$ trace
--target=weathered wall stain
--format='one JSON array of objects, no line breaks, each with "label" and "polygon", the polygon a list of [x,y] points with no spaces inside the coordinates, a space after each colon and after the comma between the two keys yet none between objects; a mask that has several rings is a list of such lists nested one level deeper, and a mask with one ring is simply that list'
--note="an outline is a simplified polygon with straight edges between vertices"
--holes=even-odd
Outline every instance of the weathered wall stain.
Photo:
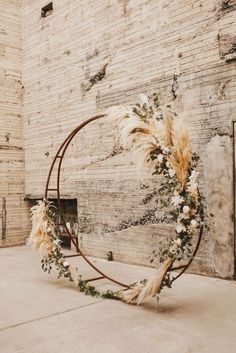
[{"label": "weathered wall stain", "polygon": [[228,11],[231,11],[235,9],[236,7],[236,1],[234,0],[222,0],[220,3],[219,7],[220,11],[224,12]]},{"label": "weathered wall stain", "polygon": [[90,91],[93,86],[98,83],[98,82],[103,80],[106,74],[106,70],[108,63],[107,63],[101,67],[96,74],[90,77],[88,81],[89,82],[84,83],[84,81],[81,85],[81,89],[84,95],[89,91]]},{"label": "weathered wall stain", "polygon": [[87,54],[86,56],[86,60],[88,61],[95,58],[99,55],[99,51],[96,47],[93,52]]},{"label": "weathered wall stain", "polygon": [[122,8],[122,13],[124,16],[128,15],[129,8],[128,4],[129,6],[129,0],[119,0],[117,1],[121,4]]},{"label": "weathered wall stain", "polygon": [[174,101],[177,97],[178,83],[178,78],[179,76],[175,74],[173,76],[173,81],[171,87],[171,93]]},{"label": "weathered wall stain", "polygon": [[217,38],[218,38],[219,44],[219,49],[220,57],[222,58],[226,56],[224,55],[231,54],[232,54],[236,52],[236,36],[228,34],[219,34]]}]

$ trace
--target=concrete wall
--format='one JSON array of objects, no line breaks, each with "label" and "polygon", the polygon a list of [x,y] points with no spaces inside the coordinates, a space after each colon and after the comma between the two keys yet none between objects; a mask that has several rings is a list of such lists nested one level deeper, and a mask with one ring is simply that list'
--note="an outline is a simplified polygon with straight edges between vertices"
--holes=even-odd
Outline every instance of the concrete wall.
[{"label": "concrete wall", "polygon": [[21,35],[21,6],[20,1],[14,0],[5,1],[0,0],[0,120],[1,124],[0,133],[0,246],[18,245],[23,243],[29,228],[29,216],[26,204],[23,200],[24,194],[24,159],[22,129],[22,108],[21,91],[22,87],[21,78],[21,69],[22,65],[21,54],[21,48],[22,44]]},{"label": "concrete wall", "polygon": [[[22,18],[23,30],[23,86],[25,149],[26,162],[25,169],[26,193],[30,199],[43,195],[46,177],[52,159],[60,143],[77,124],[87,117],[117,103],[134,102],[136,94],[158,92],[162,103],[170,102],[177,111],[187,116],[194,148],[202,157],[201,174],[201,188],[207,192],[209,210],[214,216],[210,233],[205,235],[201,250],[192,268],[193,271],[232,278],[234,261],[233,206],[233,160],[232,121],[235,117],[236,105],[236,62],[234,58],[236,47],[236,1],[205,0],[194,1],[186,0],[99,0],[95,1],[53,0],[54,11],[45,18],[40,18],[41,8],[48,3],[44,0],[23,0]],[[169,233],[168,226],[155,224],[155,204],[146,202],[145,197],[153,191],[153,186],[140,186],[135,167],[135,157],[128,153],[122,153],[117,149],[112,123],[108,121],[98,121],[82,131],[68,151],[66,160],[63,165],[62,188],[65,197],[78,197],[78,209],[81,226],[80,242],[89,254],[105,257],[107,251],[112,250],[116,260],[149,265],[148,256],[161,237]]]}]

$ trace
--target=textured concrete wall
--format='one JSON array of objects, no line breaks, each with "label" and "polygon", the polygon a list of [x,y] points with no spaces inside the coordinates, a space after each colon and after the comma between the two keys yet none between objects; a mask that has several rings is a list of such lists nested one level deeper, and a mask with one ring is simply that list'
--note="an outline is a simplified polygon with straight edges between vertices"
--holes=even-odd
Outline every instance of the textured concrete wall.
[{"label": "textured concrete wall", "polygon": [[21,34],[20,1],[14,0],[5,1],[1,0],[0,3],[0,120],[1,124],[0,131],[0,246],[5,246],[22,244],[27,234],[29,223],[27,207],[23,200],[24,194],[24,159],[22,133],[22,108],[21,91],[22,87],[21,78],[21,45],[22,47]]},{"label": "textured concrete wall", "polygon": [[[210,234],[205,234],[203,245],[192,269],[198,272],[228,277],[233,275],[233,178],[232,174],[233,162],[232,120],[235,116],[236,106],[236,92],[235,29],[236,1],[204,0],[199,1],[179,0],[170,1],[166,0],[101,0],[95,1],[53,0],[53,13],[45,18],[40,17],[41,7],[47,4],[46,0],[23,0],[23,80],[24,122],[26,157],[25,183],[28,197],[42,196],[47,173],[54,154],[63,138],[83,119],[112,105],[119,103],[134,102],[137,93],[158,91],[162,103],[170,102],[177,111],[186,115],[189,124],[193,146],[202,157],[201,174],[201,187],[209,197],[209,211],[214,215]],[[112,250],[115,259],[133,263],[148,264],[148,256],[161,237],[169,233],[168,226],[155,224],[155,203],[145,201],[145,195],[152,193],[153,187],[141,187],[136,173],[134,156],[118,151],[111,122],[98,121],[82,131],[68,151],[66,160],[63,166],[62,186],[64,196],[71,197],[77,196],[81,228],[80,242],[89,254],[105,257],[107,251]]]}]

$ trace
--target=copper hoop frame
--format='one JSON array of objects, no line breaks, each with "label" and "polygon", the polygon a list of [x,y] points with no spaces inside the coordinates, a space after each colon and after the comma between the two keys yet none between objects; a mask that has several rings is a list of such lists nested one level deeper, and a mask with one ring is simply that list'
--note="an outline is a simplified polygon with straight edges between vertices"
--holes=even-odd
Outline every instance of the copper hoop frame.
[{"label": "copper hoop frame", "polygon": [[[45,201],[48,201],[48,197],[49,191],[53,191],[57,193],[57,198],[58,212],[60,216],[69,238],[70,242],[75,246],[77,253],[70,255],[65,255],[65,257],[72,257],[81,256],[100,276],[92,278],[85,280],[88,282],[94,281],[106,278],[106,279],[127,289],[130,288],[130,285],[121,282],[107,275],[91,262],[83,252],[80,248],[78,242],[78,238],[72,235],[66,224],[63,214],[62,210],[61,201],[60,184],[61,168],[62,162],[65,155],[66,151],[76,134],[84,127],[90,123],[94,121],[105,117],[107,114],[100,114],[91,117],[79,124],[66,138],[60,146],[53,160],[48,174],[45,191]],[[172,279],[172,283],[183,274],[188,268],[191,264],[196,255],[200,245],[202,239],[203,233],[203,226],[201,226],[197,243],[193,253],[187,264],[175,267],[170,267],[167,272],[178,270],[182,270]],[[58,159],[59,159],[59,163],[57,167],[57,178],[56,187],[52,188],[49,187],[50,182],[53,170]]]}]

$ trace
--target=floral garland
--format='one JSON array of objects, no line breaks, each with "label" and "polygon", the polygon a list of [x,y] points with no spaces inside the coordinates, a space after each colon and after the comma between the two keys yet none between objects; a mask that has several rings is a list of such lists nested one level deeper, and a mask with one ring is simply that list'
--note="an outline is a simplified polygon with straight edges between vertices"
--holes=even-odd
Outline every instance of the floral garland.
[{"label": "floral garland", "polygon": [[65,258],[61,245],[62,242],[57,234],[57,229],[54,222],[56,215],[54,211],[54,206],[46,200],[37,202],[39,203],[31,208],[32,224],[32,228],[30,236],[30,243],[33,249],[40,252],[42,258],[41,261],[41,265],[44,272],[48,272],[49,275],[54,267],[58,274],[57,278],[63,277],[74,283],[76,287],[78,287],[79,291],[94,297],[102,297],[106,298],[113,297],[119,300],[119,295],[109,290],[103,293],[96,290],[94,286],[89,285],[87,281],[82,279],[82,276],[78,273],[78,268],[70,264]]},{"label": "floral garland", "polygon": [[133,149],[138,152],[140,169],[146,164],[154,176],[160,176],[161,182],[158,192],[157,206],[165,211],[162,221],[167,223],[176,222],[175,232],[177,237],[161,240],[158,249],[154,249],[150,257],[150,263],[159,269],[148,282],[146,279],[130,285],[130,289],[116,292],[110,291],[100,292],[81,277],[77,268],[71,265],[65,260],[60,241],[54,221],[55,215],[51,204],[45,200],[40,202],[32,208],[32,221],[33,225],[30,237],[30,241],[34,248],[40,250],[42,257],[42,267],[44,271],[50,273],[54,265],[59,277],[64,277],[75,284],[81,292],[97,297],[113,298],[132,304],[143,304],[149,297],[157,297],[164,286],[171,287],[173,279],[171,272],[173,264],[191,257],[193,236],[204,223],[204,213],[205,203],[203,195],[199,192],[198,183],[197,163],[199,158],[190,148],[187,130],[182,120],[173,112],[169,106],[165,109],[160,107],[158,97],[155,93],[151,98],[140,94],[140,102],[129,108],[119,106],[108,109],[107,118],[114,119],[118,122],[119,141],[124,148]]}]

